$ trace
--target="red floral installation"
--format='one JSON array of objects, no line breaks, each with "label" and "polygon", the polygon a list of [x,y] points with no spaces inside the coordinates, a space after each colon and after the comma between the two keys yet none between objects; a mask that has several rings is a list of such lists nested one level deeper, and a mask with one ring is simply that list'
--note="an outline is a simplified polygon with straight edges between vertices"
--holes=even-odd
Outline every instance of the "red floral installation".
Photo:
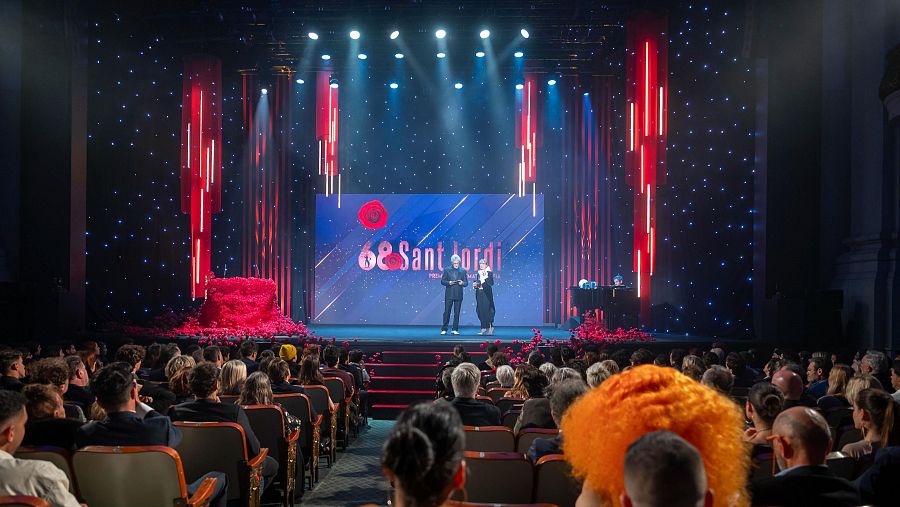
[{"label": "red floral installation", "polygon": [[358,212],[358,216],[359,220],[364,227],[368,229],[379,229],[385,227],[388,217],[387,211],[384,205],[379,200],[374,200],[366,203],[361,206]]},{"label": "red floral installation", "polygon": [[390,254],[385,257],[385,263],[388,269],[392,271],[401,269],[403,265],[403,258],[399,253],[395,252]]}]

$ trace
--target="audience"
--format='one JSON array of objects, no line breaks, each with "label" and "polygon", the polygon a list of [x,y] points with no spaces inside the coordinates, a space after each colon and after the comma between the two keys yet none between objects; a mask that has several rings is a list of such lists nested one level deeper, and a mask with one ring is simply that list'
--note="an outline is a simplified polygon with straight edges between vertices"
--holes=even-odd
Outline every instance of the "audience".
[{"label": "audience", "polygon": [[900,360],[896,359],[892,362],[890,380],[892,389],[894,390],[893,396],[895,400],[900,401]]},{"label": "audience", "polygon": [[[175,403],[176,399],[175,394],[159,385],[139,379],[137,381],[140,386],[140,393],[145,399],[148,405],[161,414],[167,413],[169,407]],[[140,371],[145,354],[145,349],[138,345],[126,344],[119,348],[115,355],[116,362],[124,362],[130,365],[133,373],[136,374]]]},{"label": "audience", "polygon": [[794,371],[788,370],[786,367],[773,374],[771,382],[784,394],[784,405],[785,409],[797,406],[815,407],[817,402],[806,395],[804,389],[804,384],[800,375]]},{"label": "audience", "polygon": [[[551,414],[554,426],[558,427],[564,414],[573,403],[588,390],[587,386],[580,378],[576,379],[571,378],[557,382],[553,386],[549,401]],[[535,439],[527,453],[528,457],[535,463],[543,456],[562,453],[562,433],[560,432],[556,437]]]},{"label": "audience", "polygon": [[744,432],[744,441],[754,445],[768,445],[768,438],[772,433],[772,426],[776,417],[784,408],[784,397],[781,391],[771,383],[761,382],[755,384],[750,388],[745,406],[745,415],[751,422],[752,426]]},{"label": "audience", "polygon": [[49,384],[28,384],[23,388],[22,393],[26,399],[26,410],[28,414],[25,437],[22,443],[28,446],[52,446],[70,450],[75,449],[75,436],[77,431],[83,424],[82,420],[66,418],[62,397],[58,388]]},{"label": "audience", "polygon": [[528,364],[524,364],[517,367],[515,373],[515,380],[512,388],[504,394],[504,397],[513,398],[529,399],[543,397],[543,392],[548,384],[548,378],[538,369]]},{"label": "audience", "polygon": [[508,389],[512,387],[515,379],[515,373],[512,367],[508,365],[504,365],[497,368],[496,373],[496,378],[499,383],[499,387]]},{"label": "audience", "polygon": [[237,360],[229,360],[222,366],[221,375],[221,381],[222,389],[221,394],[235,396],[241,394],[241,387],[247,378],[247,368],[244,362]]},{"label": "audience", "polygon": [[161,346],[159,357],[158,356],[155,365],[151,365],[151,370],[147,376],[147,380],[155,382],[164,382],[167,380],[166,373],[166,367],[171,359],[181,355],[181,351],[177,345],[172,343]]},{"label": "audience", "polygon": [[4,350],[0,350],[0,377],[0,389],[16,391],[21,391],[24,386],[22,380],[25,376],[25,368],[22,353],[16,350],[8,349]]},{"label": "audience", "polygon": [[462,363],[453,370],[451,380],[455,396],[452,401],[452,405],[458,412],[464,426],[495,426],[500,425],[501,414],[500,409],[491,404],[485,403],[475,399],[481,376],[480,370],[473,363]]},{"label": "audience", "polygon": [[609,378],[612,374],[603,363],[607,361],[605,361],[595,363],[588,367],[586,374],[588,385],[592,388],[599,386],[604,381]]},{"label": "audience", "polygon": [[854,373],[851,367],[844,364],[834,364],[828,376],[827,387],[826,394],[817,400],[817,405],[823,412],[827,413],[837,409],[846,408],[851,406],[845,395],[846,388]]},{"label": "audience", "polygon": [[258,350],[257,344],[252,339],[247,339],[242,342],[240,346],[240,354],[241,356],[240,360],[245,364],[247,375],[251,374],[259,369],[259,365],[256,361]]},{"label": "audience", "polygon": [[[314,385],[325,386],[325,381],[319,367],[319,360],[318,355],[309,354],[302,359],[300,373],[298,379],[299,384],[303,386],[310,385]],[[336,411],[336,407],[329,396],[327,403],[329,412],[333,413]]]},{"label": "audience", "polygon": [[76,355],[65,356],[65,361],[67,365],[69,378],[68,383],[68,388],[63,397],[65,402],[77,404],[82,410],[87,411],[94,402],[95,398],[88,388],[89,383],[89,379],[87,371],[80,357]]},{"label": "audience", "polygon": [[658,430],[671,430],[697,448],[706,466],[708,486],[715,494],[715,505],[720,506],[746,503],[745,483],[749,467],[749,454],[742,439],[744,428],[743,417],[733,402],[715,390],[700,384],[671,368],[643,365],[615,375],[577,400],[562,418],[563,450],[575,476],[584,480],[580,505],[602,505],[616,502],[625,492],[623,486],[623,458],[629,445],[640,436]]},{"label": "audience", "polygon": [[[412,405],[401,413],[382,449],[381,466],[387,479],[394,487],[393,500],[388,503],[400,507],[436,507],[444,504],[452,492],[465,487],[466,471],[464,460],[465,436],[459,414],[446,401],[438,400],[432,404],[420,403]],[[469,366],[480,375],[480,371],[473,363],[461,363]]]},{"label": "audience", "polygon": [[[190,375],[190,384],[195,400],[179,404],[170,410],[170,418],[174,421],[207,422],[227,422],[236,423],[241,426],[244,432],[248,455],[252,458],[260,454],[259,441],[242,407],[237,404],[223,403],[218,400],[218,370],[214,364],[205,362],[193,368]],[[263,489],[269,485],[278,471],[278,462],[271,456],[267,456],[264,460],[261,473],[263,478]]]},{"label": "audience", "polygon": [[832,364],[829,358],[822,357],[814,357],[809,360],[806,373],[807,383],[807,392],[812,398],[817,400],[826,395],[829,387],[828,381]]},{"label": "audience", "polygon": [[340,358],[340,354],[337,346],[329,345],[322,351],[322,359],[326,365],[322,369],[323,376],[334,377],[340,378],[343,382],[348,395],[354,393],[356,386],[353,374],[338,368]]},{"label": "audience", "polygon": [[[706,473],[701,455],[694,446],[673,432],[662,430],[648,433],[640,437],[628,446],[623,465],[624,481],[624,492],[619,499],[622,507],[711,507],[713,503],[713,493],[707,486]],[[582,498],[584,502],[594,505],[601,505],[599,499]]]},{"label": "audience", "polygon": [[723,366],[717,365],[713,365],[702,374],[701,379],[701,383],[716,389],[724,395],[730,395],[735,382],[735,378],[731,370]]},{"label": "audience", "polygon": [[279,358],[272,361],[268,369],[268,373],[271,383],[271,388],[274,394],[305,394],[304,387],[290,384],[291,376],[290,368],[287,362]]},{"label": "audience", "polygon": [[[584,383],[580,374],[571,368],[565,367],[558,369],[554,374],[550,384],[546,387],[542,396],[532,397],[526,400],[522,407],[521,411],[514,427],[516,433],[523,429],[534,428],[554,429],[558,428],[558,422],[552,417],[550,395],[556,386],[566,381],[573,380]],[[533,370],[538,374],[543,375],[537,370]]]},{"label": "audience", "polygon": [[845,445],[840,451],[845,454],[856,459],[872,454],[883,447],[900,445],[900,408],[897,401],[883,390],[870,388],[862,391],[857,394],[853,402],[853,416],[854,426],[863,434],[863,440]]},{"label": "audience", "polygon": [[882,386],[891,386],[890,380],[889,365],[887,357],[883,352],[869,349],[860,361],[860,373],[874,376]]},{"label": "audience", "polygon": [[749,486],[754,505],[809,506],[860,506],[860,497],[855,487],[845,479],[837,477],[825,464],[826,457],[831,449],[832,441],[830,431],[824,418],[813,408],[797,406],[785,410],[775,419],[771,438],[776,461],[781,471],[776,475],[755,480]]},{"label": "audience", "polygon": [[221,349],[215,345],[209,345],[202,349],[202,360],[215,364],[219,368],[223,367],[224,362],[223,355]]},{"label": "audience", "polygon": [[26,433],[26,427],[28,419],[25,396],[12,389],[1,389],[0,394],[0,479],[0,496],[29,496],[41,498],[54,507],[79,507],[79,502],[69,491],[69,481],[65,473],[48,461],[18,459],[13,456],[22,443]]}]

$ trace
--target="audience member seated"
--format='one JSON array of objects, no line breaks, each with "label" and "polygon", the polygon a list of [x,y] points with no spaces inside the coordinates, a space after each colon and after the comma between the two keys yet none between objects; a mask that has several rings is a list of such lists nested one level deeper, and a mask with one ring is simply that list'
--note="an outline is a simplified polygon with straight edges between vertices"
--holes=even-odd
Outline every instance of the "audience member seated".
[{"label": "audience member seated", "polygon": [[28,421],[23,445],[34,446],[53,446],[71,450],[75,450],[75,434],[84,422],[80,420],[66,418],[62,397],[59,391],[55,386],[47,384],[28,384],[22,391],[26,398],[26,410],[28,414]]},{"label": "audience member seated", "polygon": [[[324,378],[319,367],[319,359],[317,355],[310,354],[303,358],[301,364],[300,375],[297,380],[302,385],[325,385]],[[329,396],[328,403],[329,411],[335,412],[335,405]]]},{"label": "audience member seated", "polygon": [[438,393],[438,397],[450,401],[455,397],[452,386],[452,373],[455,367],[444,367],[440,373],[439,379],[437,387]]},{"label": "audience member seated", "polygon": [[853,405],[853,417],[854,425],[863,435],[863,440],[845,445],[841,452],[851,457],[858,459],[871,454],[883,447],[900,445],[900,408],[892,396],[880,389],[865,389],[856,396]]},{"label": "audience member seated", "polygon": [[221,350],[218,346],[214,345],[210,345],[203,348],[202,353],[202,359],[205,361],[210,362],[214,364],[219,368],[223,367],[224,362],[224,358]]},{"label": "audience member seated", "polygon": [[88,388],[89,383],[89,379],[87,371],[80,357],[76,355],[72,355],[64,358],[69,372],[69,379],[68,388],[63,397],[64,401],[76,404],[86,413],[94,402],[95,398]]},{"label": "audience member seated", "polygon": [[551,378],[558,368],[553,362],[547,361],[540,365],[539,369],[547,378]]},{"label": "audience member seated", "polygon": [[166,381],[170,381],[172,377],[180,371],[195,367],[197,363],[193,357],[189,355],[178,355],[169,360],[164,369]]},{"label": "audience member seated", "polygon": [[[189,380],[193,367],[187,366],[176,371],[169,379],[167,384],[169,389],[175,396],[175,400],[173,404],[177,405],[193,399],[193,394],[191,389]],[[188,356],[178,356],[181,357],[190,357]]]},{"label": "audience member seated", "polygon": [[[48,385],[56,387],[61,395],[64,395],[68,389],[69,370],[67,364],[62,358],[56,357],[38,360],[31,365],[30,382]],[[86,421],[84,413],[80,407],[74,404],[64,405],[65,413],[65,417],[75,419],[82,422]]]},{"label": "audience member seated", "polygon": [[[249,376],[243,386],[238,401],[238,405],[244,406],[253,405],[270,405],[275,404],[282,408],[285,418],[285,432],[289,433],[301,427],[302,423],[298,418],[291,414],[279,404],[273,402],[273,393],[268,375],[261,372],[256,372]],[[317,417],[315,410],[310,407],[312,420]]]},{"label": "audience member seated", "polygon": [[496,378],[499,383],[499,387],[508,389],[513,386],[515,373],[512,367],[508,365],[504,365],[496,369]]},{"label": "audience member seated", "polygon": [[891,386],[889,368],[889,364],[886,356],[883,352],[869,349],[860,361],[860,373],[874,376],[883,387]]},{"label": "audience member seated", "polygon": [[581,397],[571,406],[562,419],[563,450],[576,478],[584,480],[580,505],[613,505],[623,493],[623,458],[629,445],[642,435],[659,430],[669,430],[684,438],[698,450],[706,467],[708,486],[715,494],[715,506],[747,504],[748,499],[744,496],[749,459],[743,440],[744,420],[733,401],[718,392],[691,379],[672,368],[646,365],[633,368],[613,376]]},{"label": "audience member seated", "polygon": [[717,390],[726,396],[730,394],[734,385],[734,376],[729,368],[719,365],[713,365],[702,374],[701,383]]},{"label": "audience member seated", "polygon": [[771,383],[759,382],[750,388],[745,406],[745,415],[753,425],[744,432],[744,441],[754,445],[769,445],[768,437],[772,434],[772,426],[776,418],[784,408],[784,397],[781,391]]},{"label": "audience member seated", "polygon": [[774,374],[771,382],[782,391],[785,400],[784,405],[785,409],[797,406],[816,407],[816,401],[807,396],[804,391],[804,384],[800,375],[793,371],[784,368]]},{"label": "audience member seated", "polygon": [[492,359],[493,355],[499,351],[499,347],[494,343],[489,343],[485,348],[486,355],[485,360],[477,365],[480,371],[494,371],[498,370],[499,366],[493,364]]},{"label": "audience member seated", "polygon": [[869,505],[876,505],[883,506],[892,505],[897,502],[897,485],[900,480],[900,446],[879,449],[875,455],[873,464],[859,477],[854,482],[860,493],[862,503]]},{"label": "audience member seated", "polygon": [[[420,403],[409,406],[398,418],[382,450],[381,465],[387,480],[394,485],[393,500],[389,503],[399,507],[432,506],[442,506],[454,490],[462,489],[465,485],[466,471],[464,460],[465,435],[458,413],[446,401],[438,400],[432,404]],[[469,366],[480,376],[480,371],[473,363],[462,363]]]},{"label": "audience member seated", "polygon": [[807,375],[807,392],[810,397],[817,400],[827,394],[828,388],[828,380],[832,364],[828,358],[822,357],[814,357],[809,360],[806,373]]},{"label": "audience member seated", "polygon": [[[705,361],[701,357],[691,354],[685,356],[682,362],[681,372],[687,376],[699,382],[707,368]],[[712,357],[716,357],[714,353]]]},{"label": "audience member seated", "polygon": [[599,386],[600,384],[611,376],[611,372],[607,368],[602,362],[596,362],[587,368],[586,374],[588,386],[592,388]]},{"label": "audience member seated", "polygon": [[360,349],[355,349],[349,352],[348,365],[355,366],[359,368],[362,374],[363,386],[367,385],[370,381],[370,375],[368,371],[367,371],[363,362],[363,353]]},{"label": "audience member seated", "polygon": [[727,354],[725,361],[725,366],[733,376],[733,387],[737,387],[746,388],[752,386],[756,380],[756,376],[752,370],[748,367],[743,358],[737,351]]},{"label": "audience member seated", "polygon": [[463,424],[467,426],[500,426],[501,410],[493,405],[475,399],[481,376],[480,370],[473,363],[462,363],[453,370],[451,381],[455,395],[452,401],[452,405],[458,412]]},{"label": "audience member seated", "polygon": [[290,384],[291,376],[290,368],[287,362],[281,359],[275,359],[269,366],[268,371],[271,382],[271,387],[274,394],[304,394],[305,392],[302,386]]},{"label": "audience member seated", "polygon": [[859,494],[854,486],[848,481],[835,475],[824,463],[832,444],[831,435],[825,419],[813,408],[799,406],[784,410],[775,420],[771,438],[776,461],[781,471],[774,476],[754,480],[750,486],[753,505],[772,506],[855,506],[860,504]]},{"label": "audience member seated", "polygon": [[221,378],[222,392],[219,394],[228,395],[239,395],[241,392],[241,388],[244,382],[247,378],[247,368],[244,362],[237,360],[229,360],[222,366],[221,373]]},{"label": "audience member seated", "polygon": [[[144,397],[150,407],[164,415],[170,406],[174,404],[176,397],[171,391],[159,385],[138,379],[138,383],[141,385],[140,392],[141,396]],[[145,353],[145,349],[138,345],[127,344],[120,347],[117,351],[115,357],[116,361],[120,362],[124,362],[130,365],[133,373],[136,375],[141,368]]]},{"label": "audience member seated", "polygon": [[[695,447],[676,434],[669,431],[655,431],[642,436],[630,444],[625,455],[623,468],[624,478],[624,492],[619,499],[622,507],[655,507],[659,506],[682,507],[712,507],[714,498],[713,493],[707,486],[706,472],[704,468],[702,457]],[[602,505],[599,498],[582,498],[581,501],[595,505]],[[587,490],[588,496],[592,492]]]},{"label": "audience member seated", "polygon": [[161,346],[160,354],[155,365],[152,368],[147,377],[147,380],[154,382],[164,382],[167,380],[166,373],[166,367],[171,359],[181,355],[181,352],[177,344],[172,343]]},{"label": "audience member seated", "polygon": [[[551,413],[554,424],[558,427],[565,413],[574,402],[588,390],[587,386],[580,378],[564,380],[553,385],[549,400]],[[562,432],[555,437],[551,438],[539,438],[535,439],[527,453],[528,457],[535,463],[543,456],[562,453]]]},{"label": "audience member seated", "polygon": [[834,410],[851,407],[851,403],[847,399],[845,395],[846,388],[850,380],[854,374],[852,368],[844,364],[834,364],[830,371],[828,378],[826,394],[817,400],[818,407],[826,414]]},{"label": "audience member seated", "polygon": [[[544,396],[536,397],[529,397],[522,407],[521,413],[517,419],[514,430],[517,433],[523,429],[532,428],[554,429],[558,428],[556,420],[552,417],[551,410],[551,403],[549,398],[555,386],[563,382],[571,380],[576,380],[583,383],[581,375],[573,369],[566,367],[558,369],[554,374],[548,387],[545,388]],[[540,374],[539,370],[534,369],[535,374]]]},{"label": "audience member seated", "polygon": [[891,371],[891,386],[895,392],[892,395],[896,401],[900,401],[900,360],[896,359],[892,362]]},{"label": "audience member seated", "polygon": [[27,401],[23,395],[13,390],[0,390],[0,479],[0,496],[30,496],[42,498],[54,507],[79,507],[79,502],[69,491],[69,482],[67,476],[53,464],[47,461],[18,459],[13,456],[22,443],[25,434],[28,417],[25,406]]},{"label": "audience member seated", "polygon": [[241,361],[245,364],[247,375],[251,374],[259,369],[258,363],[256,362],[258,350],[257,344],[251,339],[247,339],[242,342],[240,346]]},{"label": "audience member seated", "polygon": [[[170,411],[170,418],[174,421],[205,422],[227,422],[236,423],[242,427],[244,431],[248,454],[251,458],[260,454],[260,444],[243,409],[239,404],[225,403],[218,402],[218,370],[214,364],[205,362],[193,367],[190,377],[190,385],[196,400],[174,406]],[[273,457],[267,456],[263,464],[262,473],[265,489],[277,473],[279,465]]]},{"label": "audience member seated", "polygon": [[288,364],[292,377],[296,377],[299,373],[300,366],[298,352],[296,346],[289,344],[282,344],[279,348],[278,357],[283,360]]},{"label": "audience member seated", "polygon": [[519,398],[527,400],[534,398],[540,398],[544,396],[544,389],[548,386],[549,382],[548,378],[538,369],[528,364],[518,365],[515,371],[515,378],[513,386],[510,390],[504,393],[504,397],[511,398]]},{"label": "audience member seated", "polygon": [[15,391],[21,391],[24,386],[22,380],[26,374],[22,353],[20,351],[11,349],[0,349],[0,380],[0,389]]},{"label": "audience member seated", "polygon": [[337,347],[330,345],[324,348],[322,355],[322,359],[326,365],[322,369],[323,376],[340,378],[343,382],[348,395],[354,393],[356,389],[356,383],[353,375],[337,367],[339,365],[340,355]]}]

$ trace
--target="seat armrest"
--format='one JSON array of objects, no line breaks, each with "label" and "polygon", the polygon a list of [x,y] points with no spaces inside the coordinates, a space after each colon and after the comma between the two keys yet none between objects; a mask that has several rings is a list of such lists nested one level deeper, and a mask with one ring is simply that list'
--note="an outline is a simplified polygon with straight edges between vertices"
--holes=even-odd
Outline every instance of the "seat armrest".
[{"label": "seat armrest", "polygon": [[286,442],[289,444],[293,442],[297,442],[298,441],[301,434],[301,429],[296,429],[298,430],[295,430],[287,436]]},{"label": "seat armrest", "polygon": [[251,468],[256,468],[261,466],[268,454],[268,448],[261,448],[259,454],[255,457],[248,461],[247,465]]},{"label": "seat armrest", "polygon": [[187,499],[187,505],[193,507],[202,507],[208,505],[218,480],[212,476],[204,480],[194,494],[194,495]]},{"label": "seat armrest", "polygon": [[320,426],[323,420],[323,416],[322,414],[318,414],[317,417],[312,423],[313,426],[316,427]]}]

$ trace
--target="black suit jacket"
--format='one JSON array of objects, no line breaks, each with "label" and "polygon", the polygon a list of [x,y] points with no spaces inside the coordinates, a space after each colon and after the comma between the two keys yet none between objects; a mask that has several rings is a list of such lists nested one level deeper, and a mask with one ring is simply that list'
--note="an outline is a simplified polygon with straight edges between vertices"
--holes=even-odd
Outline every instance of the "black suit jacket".
[{"label": "black suit jacket", "polygon": [[161,445],[175,448],[181,440],[181,433],[171,422],[169,418],[151,410],[143,419],[134,412],[120,412],[108,414],[107,419],[100,421],[91,421],[79,428],[76,434],[76,446],[80,448],[90,445],[121,446],[140,446]]},{"label": "black suit jacket", "polygon": [[247,371],[248,376],[254,372],[258,371],[259,367],[258,363],[255,361],[247,358],[243,358],[239,359],[245,364]]},{"label": "black suit jacket", "polygon": [[243,428],[250,457],[258,456],[260,449],[260,445],[257,437],[253,431],[245,412],[239,405],[205,400],[197,400],[180,404],[171,408],[169,415],[175,421],[200,422],[226,422],[237,423]]},{"label": "black suit jacket", "polygon": [[548,398],[534,398],[526,401],[523,405],[522,411],[516,423],[515,430],[517,432],[523,429],[532,428],[556,429],[557,427],[552,417],[550,407],[550,403]]},{"label": "black suit jacket", "polygon": [[64,401],[78,404],[86,413],[88,408],[92,405],[96,398],[90,391],[88,388],[76,385],[69,384],[67,391],[64,395]]},{"label": "black suit jacket", "polygon": [[859,491],[848,481],[835,475],[831,470],[824,466],[802,466],[791,470],[786,475],[761,478],[751,482],[749,487],[752,498],[752,504],[764,506],[829,507],[857,506],[861,504]]},{"label": "black suit jacket", "polygon": [[501,423],[501,416],[500,409],[495,406],[486,403],[472,398],[454,398],[451,403],[458,410],[464,426],[499,426]]},{"label": "black suit jacket", "polygon": [[[444,269],[442,276],[441,282],[445,287],[445,300],[463,300],[463,287],[468,286],[467,274],[465,270],[460,267],[458,270],[450,267]],[[464,284],[450,284],[451,281],[462,281]]]},{"label": "black suit jacket", "polygon": [[891,505],[897,503],[897,480],[900,476],[900,447],[894,446],[878,450],[874,458],[874,462],[853,484],[859,488],[862,503],[878,505]]},{"label": "black suit jacket", "polygon": [[296,385],[291,384],[287,382],[281,382],[277,383],[272,383],[271,386],[273,394],[305,394],[305,390],[302,386]]},{"label": "black suit jacket", "polygon": [[561,434],[552,438],[539,438],[535,439],[527,453],[527,455],[533,463],[537,463],[539,459],[547,455],[558,454],[562,454],[562,439]]},{"label": "black suit jacket", "polygon": [[358,389],[362,389],[363,385],[363,377],[361,368],[359,366],[345,363],[338,366],[341,370],[346,372],[352,375],[355,384]]},{"label": "black suit jacket", "polygon": [[19,392],[23,389],[24,385],[19,379],[12,377],[6,376],[2,376],[0,379],[0,389],[14,391]]},{"label": "black suit jacket", "polygon": [[157,382],[165,382],[168,380],[166,376],[164,367],[160,367],[162,368],[157,368],[150,371],[148,375],[146,380]]},{"label": "black suit jacket", "polygon": [[46,419],[29,419],[26,424],[24,438],[22,444],[29,446],[51,446],[60,447],[69,450],[74,450],[76,447],[76,434],[78,429],[82,427],[83,423],[75,419],[61,418],[48,418]]},{"label": "black suit jacket", "polygon": [[169,409],[176,401],[176,395],[165,387],[159,384],[138,380],[141,385],[140,395],[150,397],[154,400],[149,404],[153,409],[162,414],[167,414]]}]

